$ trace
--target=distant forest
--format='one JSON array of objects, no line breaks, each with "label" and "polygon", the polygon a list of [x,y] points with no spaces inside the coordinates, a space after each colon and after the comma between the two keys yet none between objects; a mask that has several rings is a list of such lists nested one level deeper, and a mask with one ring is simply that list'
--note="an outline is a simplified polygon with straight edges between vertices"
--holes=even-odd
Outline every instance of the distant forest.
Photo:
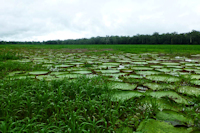
[{"label": "distant forest", "polygon": [[157,32],[155,32],[151,35],[142,35],[138,34],[133,36],[112,36],[100,37],[100,36],[88,38],[75,39],[59,40],[51,40],[40,42],[33,41],[27,42],[9,41],[0,41],[0,44],[37,44],[56,45],[79,44],[200,44],[200,31],[193,30],[192,32],[184,33],[177,34],[179,33],[175,33],[177,32],[160,34]]}]

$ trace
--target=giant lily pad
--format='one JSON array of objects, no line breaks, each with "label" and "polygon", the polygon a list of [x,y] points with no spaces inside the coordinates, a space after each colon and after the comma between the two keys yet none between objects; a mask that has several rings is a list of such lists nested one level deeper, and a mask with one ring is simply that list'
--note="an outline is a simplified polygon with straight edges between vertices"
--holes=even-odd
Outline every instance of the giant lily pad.
[{"label": "giant lily pad", "polygon": [[33,75],[45,75],[49,73],[48,71],[31,71],[33,72],[29,72],[28,74]]},{"label": "giant lily pad", "polygon": [[161,63],[162,65],[171,66],[179,66],[181,64],[177,63],[165,62],[167,63]]},{"label": "giant lily pad", "polygon": [[180,125],[184,125],[188,124],[189,125],[193,125],[194,123],[191,118],[188,118],[183,114],[182,113],[168,110],[164,110],[159,112],[156,114],[156,119],[161,120],[168,122],[169,122],[174,126]]},{"label": "giant lily pad", "polygon": [[136,66],[138,67],[133,67],[130,69],[137,70],[153,70],[153,68],[148,67]]},{"label": "giant lily pad", "polygon": [[130,74],[132,75],[125,76],[125,78],[132,78],[139,79],[144,78],[140,75]]},{"label": "giant lily pad", "polygon": [[111,88],[114,89],[127,90],[133,90],[138,86],[135,84],[131,85],[133,84],[124,83],[116,82],[112,82],[111,84]]},{"label": "giant lily pad", "polygon": [[91,74],[93,72],[89,71],[74,71],[71,73],[83,74]]},{"label": "giant lily pad", "polygon": [[165,73],[173,71],[171,70],[173,69],[166,68],[163,68],[159,69],[154,69],[161,72],[165,72]]},{"label": "giant lily pad", "polygon": [[189,82],[195,85],[200,85],[200,80],[192,80]]},{"label": "giant lily pad", "polygon": [[145,78],[156,81],[169,82],[177,82],[181,80],[178,78],[179,77],[165,75],[150,75]]},{"label": "giant lily pad", "polygon": [[135,97],[139,97],[143,95],[144,94],[137,91],[117,91],[111,96],[111,100],[114,101],[124,101]]},{"label": "giant lily pad", "polygon": [[146,94],[156,98],[168,97],[174,101],[178,103],[185,104],[187,105],[188,103],[188,101],[179,95],[175,92],[171,91],[160,91],[156,92],[150,92]]},{"label": "giant lily pad", "polygon": [[139,102],[144,105],[145,105],[147,104],[157,106],[157,108],[161,111],[165,109],[176,111],[182,111],[183,109],[184,108],[174,105],[176,104],[171,104],[170,102],[163,98],[150,98],[146,97],[144,98]]},{"label": "giant lily pad", "polygon": [[136,131],[138,132],[147,133],[189,133],[193,130],[191,128],[187,128],[189,129],[175,127],[169,123],[167,122],[151,119],[144,119],[140,124]]},{"label": "giant lily pad", "polygon": [[160,74],[162,72],[154,71],[136,71],[135,70],[136,74],[143,75],[149,75]]},{"label": "giant lily pad", "polygon": [[96,72],[105,73],[119,73],[120,71],[119,70],[111,69],[109,70],[95,70]]},{"label": "giant lily pad", "polygon": [[200,88],[193,87],[189,86],[182,86],[177,89],[177,90],[180,94],[181,93],[194,96],[200,96]]},{"label": "giant lily pad", "polygon": [[150,83],[146,83],[142,85],[149,87],[147,88],[149,88],[153,90],[158,90],[171,89],[175,89],[176,86],[174,85],[168,84],[164,84]]},{"label": "giant lily pad", "polygon": [[47,75],[39,75],[41,76],[36,76],[36,79],[49,81],[57,79],[53,76]]}]

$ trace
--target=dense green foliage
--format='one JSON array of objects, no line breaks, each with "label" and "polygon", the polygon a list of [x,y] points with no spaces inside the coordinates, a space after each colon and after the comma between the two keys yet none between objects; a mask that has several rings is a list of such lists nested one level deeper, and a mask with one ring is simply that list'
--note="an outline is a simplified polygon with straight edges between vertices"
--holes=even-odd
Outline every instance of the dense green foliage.
[{"label": "dense green foliage", "polygon": [[[49,82],[43,81],[27,80],[8,81],[4,81],[0,80],[0,93],[1,95],[0,100],[1,104],[0,111],[0,122],[1,120],[0,132],[68,132],[72,132],[76,133],[81,132],[110,132],[116,130],[117,126],[128,125],[130,117],[136,113],[136,106],[137,102],[133,99],[128,101],[124,103],[115,103],[111,102],[109,97],[110,93],[106,82],[102,78],[98,78],[88,79],[83,77],[73,81],[66,80]],[[141,115],[140,118],[135,119],[141,119],[148,116]],[[133,127],[136,128],[138,125],[138,121]],[[123,121],[120,123],[116,123],[120,119]]]},{"label": "dense green foliage", "polygon": [[[6,54],[1,54],[0,69],[0,132],[39,132],[43,133],[50,132],[72,132],[76,133],[83,132],[118,132],[116,133],[137,131],[140,132],[175,132],[198,132],[200,128],[200,98],[199,81],[200,77],[199,56],[199,52],[200,46],[178,45],[79,45],[0,45],[0,51]],[[16,54],[9,53],[20,53],[20,56]],[[75,75],[73,78],[68,75]],[[119,67],[124,65],[124,69]]]},{"label": "dense green foliage", "polygon": [[51,40],[40,42],[21,42],[13,41],[7,42],[1,41],[0,44],[47,44],[52,45],[61,44],[65,45],[66,44],[200,44],[200,32],[198,31],[193,30],[192,32],[184,33],[179,34],[175,32],[174,33],[170,33],[160,34],[157,32],[156,32],[151,35],[140,35],[140,34],[133,36],[112,36],[100,37],[100,36],[89,38],[76,39],[60,40]]}]

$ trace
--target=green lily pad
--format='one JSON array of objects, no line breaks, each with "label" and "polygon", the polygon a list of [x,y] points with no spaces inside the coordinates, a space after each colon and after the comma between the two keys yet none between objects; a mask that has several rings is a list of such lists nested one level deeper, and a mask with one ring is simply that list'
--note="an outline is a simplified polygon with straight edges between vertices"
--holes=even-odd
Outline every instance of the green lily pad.
[{"label": "green lily pad", "polygon": [[7,75],[9,76],[13,76],[17,74],[24,74],[26,72],[22,71],[13,71],[15,72],[11,72]]},{"label": "green lily pad", "polygon": [[157,64],[161,62],[158,61],[145,61],[148,63]]},{"label": "green lily pad", "polygon": [[136,131],[139,131],[145,133],[189,133],[193,130],[191,128],[187,128],[189,129],[175,127],[169,123],[167,122],[151,119],[144,119],[140,124],[138,127]]},{"label": "green lily pad", "polygon": [[135,84],[121,83],[119,82],[112,82],[110,85],[112,89],[116,89],[125,90],[133,90],[138,86]]},{"label": "green lily pad", "polygon": [[56,65],[55,67],[62,68],[66,68],[74,66],[72,65]]},{"label": "green lily pad", "polygon": [[134,71],[131,69],[121,69],[121,71],[125,73],[130,73]]},{"label": "green lily pad", "polygon": [[179,66],[181,64],[177,63],[173,63],[168,62],[164,63],[160,63],[163,65],[170,66]]},{"label": "green lily pad", "polygon": [[153,68],[147,67],[138,66],[136,67],[131,67],[131,69],[136,70],[153,70]]},{"label": "green lily pad", "polygon": [[163,68],[165,67],[163,66],[154,65],[150,66],[150,67],[158,69]]},{"label": "green lily pad", "polygon": [[50,76],[55,75],[62,75],[70,73],[68,72],[64,71],[66,72],[52,72],[48,75],[52,75]]},{"label": "green lily pad", "polygon": [[117,78],[121,76],[124,76],[126,74],[124,73],[106,73],[101,75],[111,77],[113,77]]},{"label": "green lily pad", "polygon": [[71,73],[83,74],[91,74],[93,72],[89,71],[74,71]]},{"label": "green lily pad", "polygon": [[156,74],[154,75],[159,74],[162,72],[154,71],[135,71],[136,74],[143,75],[153,75]]},{"label": "green lily pad", "polygon": [[119,73],[121,71],[117,70],[113,70],[112,69],[108,70],[95,70],[95,72],[106,73]]},{"label": "green lily pad", "polygon": [[181,80],[177,77],[173,76],[168,75],[170,76],[166,75],[150,75],[146,77],[147,79],[156,81],[169,82],[177,82]]},{"label": "green lily pad", "polygon": [[119,82],[123,82],[123,80],[115,77],[108,78],[109,81]]},{"label": "green lily pad", "polygon": [[32,62],[32,60],[26,59],[22,60],[17,60],[18,62],[25,63]]},{"label": "green lily pad", "polygon": [[189,125],[193,125],[194,123],[191,118],[188,118],[183,114],[182,113],[169,110],[165,110],[161,111],[156,114],[156,118],[157,120],[161,120],[166,122],[170,122],[173,126],[182,125],[187,125],[185,124]]},{"label": "green lily pad", "polygon": [[131,74],[127,76],[124,77],[127,78],[132,78],[139,79],[144,78],[140,75],[137,75]]},{"label": "green lily pad", "polygon": [[132,98],[139,97],[143,95],[144,94],[137,91],[117,91],[111,96],[111,100],[114,101],[124,101]]},{"label": "green lily pad", "polygon": [[154,69],[158,71],[167,73],[172,71],[172,69],[166,68],[163,68],[159,69]]},{"label": "green lily pad", "polygon": [[142,85],[149,87],[147,88],[149,88],[153,90],[160,90],[169,89],[173,89],[173,90],[177,87],[174,85],[168,84],[164,84],[150,83],[146,83]]},{"label": "green lily pad", "polygon": [[54,80],[57,78],[55,76],[45,75],[39,75],[41,76],[36,76],[36,79],[49,81]]},{"label": "green lily pad", "polygon": [[28,72],[28,74],[33,75],[45,75],[49,73],[48,71],[31,71],[33,72]]},{"label": "green lily pad", "polygon": [[188,105],[188,101],[179,95],[175,92],[171,91],[160,91],[156,92],[152,92],[146,93],[146,94],[156,98],[168,97],[174,101],[178,103],[184,104]]},{"label": "green lily pad", "polygon": [[195,85],[200,85],[200,80],[192,80],[189,82]]},{"label": "green lily pad", "polygon": [[173,105],[168,101],[166,99],[162,98],[150,98],[152,99],[148,98],[144,97],[146,98],[144,98],[141,100],[140,101],[141,104],[146,105],[146,104],[153,105],[153,103],[156,107],[157,105],[157,108],[161,111],[165,109],[176,111],[182,111],[183,109],[184,108],[174,105],[176,104]]},{"label": "green lily pad", "polygon": [[189,86],[182,86],[177,89],[177,90],[180,94],[181,93],[193,96],[200,96],[200,88],[193,87]]}]

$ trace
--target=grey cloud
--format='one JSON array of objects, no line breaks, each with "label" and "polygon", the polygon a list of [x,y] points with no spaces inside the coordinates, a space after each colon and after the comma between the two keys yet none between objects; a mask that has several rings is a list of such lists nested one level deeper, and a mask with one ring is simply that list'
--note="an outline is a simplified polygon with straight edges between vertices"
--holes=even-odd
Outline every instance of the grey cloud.
[{"label": "grey cloud", "polygon": [[1,3],[0,8],[0,40],[38,40],[65,39],[97,36],[114,35],[123,35],[130,36],[138,34],[151,34],[156,31],[160,33],[173,32],[187,32],[193,29],[199,30],[200,26],[199,24],[200,12],[199,8],[200,6],[200,2],[197,0],[161,0],[142,0],[144,1],[136,0],[97,0],[99,1],[87,0],[82,1],[80,0],[36,0],[32,1],[22,0],[19,1],[15,0],[0,0]]}]

